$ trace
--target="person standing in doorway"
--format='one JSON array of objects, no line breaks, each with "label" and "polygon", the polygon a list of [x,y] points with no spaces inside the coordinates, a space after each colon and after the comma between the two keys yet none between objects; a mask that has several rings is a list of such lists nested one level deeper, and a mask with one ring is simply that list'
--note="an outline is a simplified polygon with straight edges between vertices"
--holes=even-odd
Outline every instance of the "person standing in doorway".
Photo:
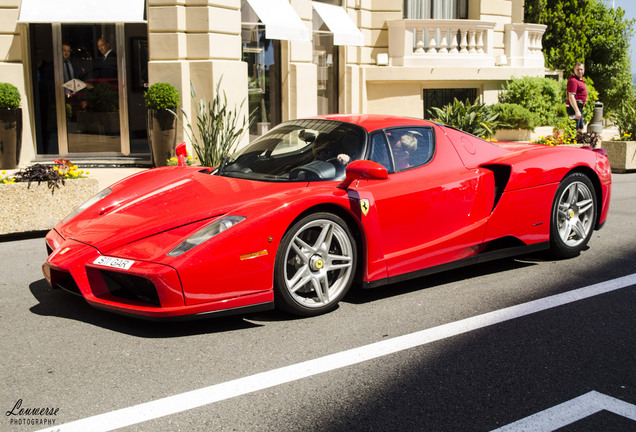
[{"label": "person standing in doorway", "polygon": [[[75,73],[74,68],[71,61],[71,46],[67,43],[63,43],[62,47],[63,65],[63,77],[65,83],[75,78]],[[71,92],[71,91],[67,89],[67,92]]]},{"label": "person standing in doorway", "polygon": [[567,84],[567,98],[566,103],[568,113],[571,119],[574,119],[576,123],[577,135],[581,134],[584,128],[583,107],[587,100],[588,94],[585,82],[584,83],[583,76],[586,68],[582,62],[577,62],[572,73],[568,79]]},{"label": "person standing in doorway", "polygon": [[97,44],[98,49],[101,55],[97,60],[94,68],[95,78],[103,80],[117,80],[117,64],[116,55],[110,47],[109,41],[106,38],[102,37],[98,39]]}]

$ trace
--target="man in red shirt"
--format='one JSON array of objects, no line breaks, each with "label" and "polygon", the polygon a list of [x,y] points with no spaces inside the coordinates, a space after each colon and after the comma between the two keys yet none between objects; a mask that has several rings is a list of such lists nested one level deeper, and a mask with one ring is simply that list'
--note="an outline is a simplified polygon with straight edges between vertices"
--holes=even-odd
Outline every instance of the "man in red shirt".
[{"label": "man in red shirt", "polygon": [[583,114],[583,108],[588,96],[587,89],[583,78],[585,67],[583,63],[577,62],[574,68],[574,73],[568,78],[567,85],[567,97],[566,104],[568,107],[568,113],[571,118],[575,119],[576,123],[577,132],[582,133],[584,125]]}]

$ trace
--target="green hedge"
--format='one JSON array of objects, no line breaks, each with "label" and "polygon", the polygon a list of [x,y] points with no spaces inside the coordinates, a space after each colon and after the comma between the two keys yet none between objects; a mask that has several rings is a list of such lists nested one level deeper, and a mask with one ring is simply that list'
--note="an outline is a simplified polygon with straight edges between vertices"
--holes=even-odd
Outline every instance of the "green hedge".
[{"label": "green hedge", "polygon": [[491,111],[494,113],[499,113],[499,120],[508,125],[500,127],[500,129],[527,129],[531,130],[538,126],[539,126],[539,114],[534,113],[522,106],[517,104],[503,103],[491,105]]}]

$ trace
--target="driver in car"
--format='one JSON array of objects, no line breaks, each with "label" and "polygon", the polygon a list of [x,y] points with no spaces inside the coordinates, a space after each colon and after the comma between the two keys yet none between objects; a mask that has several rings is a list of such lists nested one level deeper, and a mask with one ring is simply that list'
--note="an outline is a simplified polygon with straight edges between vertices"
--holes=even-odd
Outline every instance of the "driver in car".
[{"label": "driver in car", "polygon": [[320,134],[314,141],[312,144],[312,150],[315,160],[332,162],[336,161],[341,166],[346,166],[351,159],[349,155],[345,153],[339,153],[335,147],[336,146],[330,146],[331,141],[328,135],[324,134]]}]

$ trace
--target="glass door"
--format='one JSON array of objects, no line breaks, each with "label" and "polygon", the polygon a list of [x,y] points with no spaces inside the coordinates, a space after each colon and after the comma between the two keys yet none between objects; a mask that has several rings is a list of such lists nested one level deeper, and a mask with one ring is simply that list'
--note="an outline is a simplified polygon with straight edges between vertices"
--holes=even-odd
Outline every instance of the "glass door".
[{"label": "glass door", "polygon": [[70,155],[74,157],[131,156],[143,161],[150,161],[150,152],[146,129],[146,111],[143,100],[143,93],[147,87],[148,73],[147,25],[142,23],[94,24],[30,24],[29,29],[31,60],[31,77],[33,90],[35,135],[38,155]]},{"label": "glass door", "polygon": [[64,95],[64,108],[63,112],[66,126],[67,147],[69,153],[113,152],[118,153],[122,151],[120,120],[118,53],[115,51],[116,31],[114,24],[104,25],[63,25],[61,27],[61,59],[62,69],[60,85]]}]

